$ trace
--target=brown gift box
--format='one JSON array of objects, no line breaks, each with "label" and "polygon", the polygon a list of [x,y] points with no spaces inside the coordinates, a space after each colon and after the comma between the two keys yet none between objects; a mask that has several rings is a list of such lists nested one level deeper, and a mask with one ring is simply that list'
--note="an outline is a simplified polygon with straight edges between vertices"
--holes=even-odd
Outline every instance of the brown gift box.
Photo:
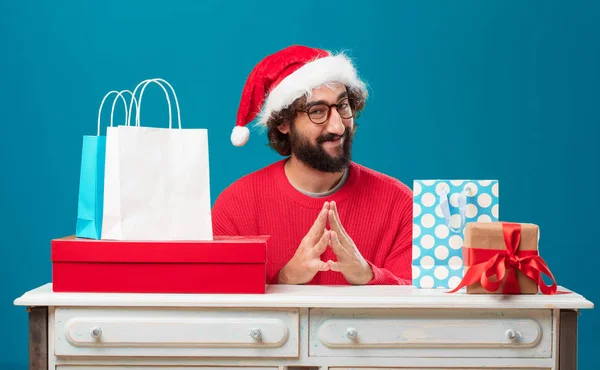
[{"label": "brown gift box", "polygon": [[[466,224],[464,232],[465,239],[463,245],[463,258],[465,266],[465,275],[469,268],[469,259],[468,261],[469,248],[488,249],[502,251],[507,249],[504,238],[503,231],[502,222],[472,222]],[[517,252],[521,250],[538,250],[539,228],[536,224],[520,223],[521,229],[520,243],[518,247]],[[517,278],[520,288],[521,294],[538,294],[538,287],[537,283],[526,276],[521,271],[517,270]],[[494,292],[490,292],[483,288],[480,282],[475,283],[466,287],[467,294],[502,294],[502,289],[510,271],[507,269],[504,279],[498,290]],[[490,278],[494,280],[495,276]]]}]

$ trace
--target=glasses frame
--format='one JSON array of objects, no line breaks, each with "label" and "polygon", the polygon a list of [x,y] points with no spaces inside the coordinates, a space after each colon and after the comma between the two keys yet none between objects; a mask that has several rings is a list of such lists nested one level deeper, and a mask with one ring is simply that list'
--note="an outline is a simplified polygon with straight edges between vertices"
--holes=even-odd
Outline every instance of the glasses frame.
[{"label": "glasses frame", "polygon": [[[332,107],[335,107],[338,113],[342,119],[348,119],[356,117],[356,112],[355,108],[356,106],[354,100],[348,97],[342,98],[342,100],[335,104],[329,104],[322,103],[312,104],[308,106],[304,109],[299,111],[306,113],[310,121],[317,125],[321,125],[328,122],[332,111]],[[311,117],[309,113],[310,109],[315,106],[327,106],[327,113],[323,121],[324,122],[315,122]],[[343,117],[340,113],[338,109],[338,105],[342,104],[347,100],[352,112],[351,116],[347,117]]]}]

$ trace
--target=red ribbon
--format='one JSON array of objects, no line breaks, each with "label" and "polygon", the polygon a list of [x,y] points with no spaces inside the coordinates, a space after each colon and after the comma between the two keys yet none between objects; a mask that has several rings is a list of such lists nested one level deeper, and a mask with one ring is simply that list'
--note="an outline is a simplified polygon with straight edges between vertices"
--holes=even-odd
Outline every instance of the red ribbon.
[{"label": "red ribbon", "polygon": [[[545,262],[538,254],[538,250],[526,251],[518,251],[521,235],[521,225],[514,223],[502,223],[503,233],[506,249],[502,251],[476,248],[464,248],[469,249],[466,262],[470,267],[459,285],[448,293],[453,293],[464,287],[480,282],[484,289],[490,292],[495,292],[500,288],[502,281],[506,278],[502,294],[520,294],[520,289],[517,278],[517,269],[529,278],[535,281],[543,294],[555,294],[557,290],[557,285],[553,276]],[[554,283],[548,287],[542,280],[542,273],[550,277]],[[495,281],[491,279],[495,275]]]}]

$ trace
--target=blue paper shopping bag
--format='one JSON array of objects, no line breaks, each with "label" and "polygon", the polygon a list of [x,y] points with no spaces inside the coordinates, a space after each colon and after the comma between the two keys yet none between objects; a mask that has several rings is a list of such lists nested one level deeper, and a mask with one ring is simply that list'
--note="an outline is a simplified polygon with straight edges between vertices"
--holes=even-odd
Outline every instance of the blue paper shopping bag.
[{"label": "blue paper shopping bag", "polygon": [[82,238],[97,239],[101,238],[103,211],[104,183],[106,146],[106,136],[100,136],[101,118],[102,109],[107,98],[113,94],[117,95],[114,100],[112,105],[110,126],[113,126],[114,109],[118,98],[121,98],[124,104],[125,114],[125,124],[128,124],[128,114],[127,103],[122,94],[126,92],[132,94],[128,90],[120,91],[111,91],[105,95],[100,105],[98,116],[98,130],[97,135],[85,135],[82,142],[81,163],[79,187],[77,215],[76,230],[76,236]]},{"label": "blue paper shopping bag", "polygon": [[413,285],[419,288],[447,288],[452,289],[459,284],[463,276],[463,260],[462,249],[464,238],[464,227],[467,222],[497,222],[499,215],[498,188],[499,184],[497,180],[415,180],[413,186],[413,259],[412,265]]}]

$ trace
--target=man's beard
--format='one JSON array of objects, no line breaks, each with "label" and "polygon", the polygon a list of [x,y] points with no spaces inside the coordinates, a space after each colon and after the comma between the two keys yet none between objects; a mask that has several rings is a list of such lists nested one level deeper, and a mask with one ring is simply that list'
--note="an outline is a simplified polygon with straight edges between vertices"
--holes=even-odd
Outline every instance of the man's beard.
[{"label": "man's beard", "polygon": [[[340,136],[329,133],[321,136],[317,140],[316,146],[311,143],[308,138],[296,131],[293,124],[290,126],[290,140],[292,153],[301,161],[307,165],[319,171],[331,173],[340,172],[347,168],[351,160],[351,148],[354,134],[348,129]],[[322,143],[335,140],[341,137],[344,143],[336,148],[336,157],[331,156],[323,149]]]}]

